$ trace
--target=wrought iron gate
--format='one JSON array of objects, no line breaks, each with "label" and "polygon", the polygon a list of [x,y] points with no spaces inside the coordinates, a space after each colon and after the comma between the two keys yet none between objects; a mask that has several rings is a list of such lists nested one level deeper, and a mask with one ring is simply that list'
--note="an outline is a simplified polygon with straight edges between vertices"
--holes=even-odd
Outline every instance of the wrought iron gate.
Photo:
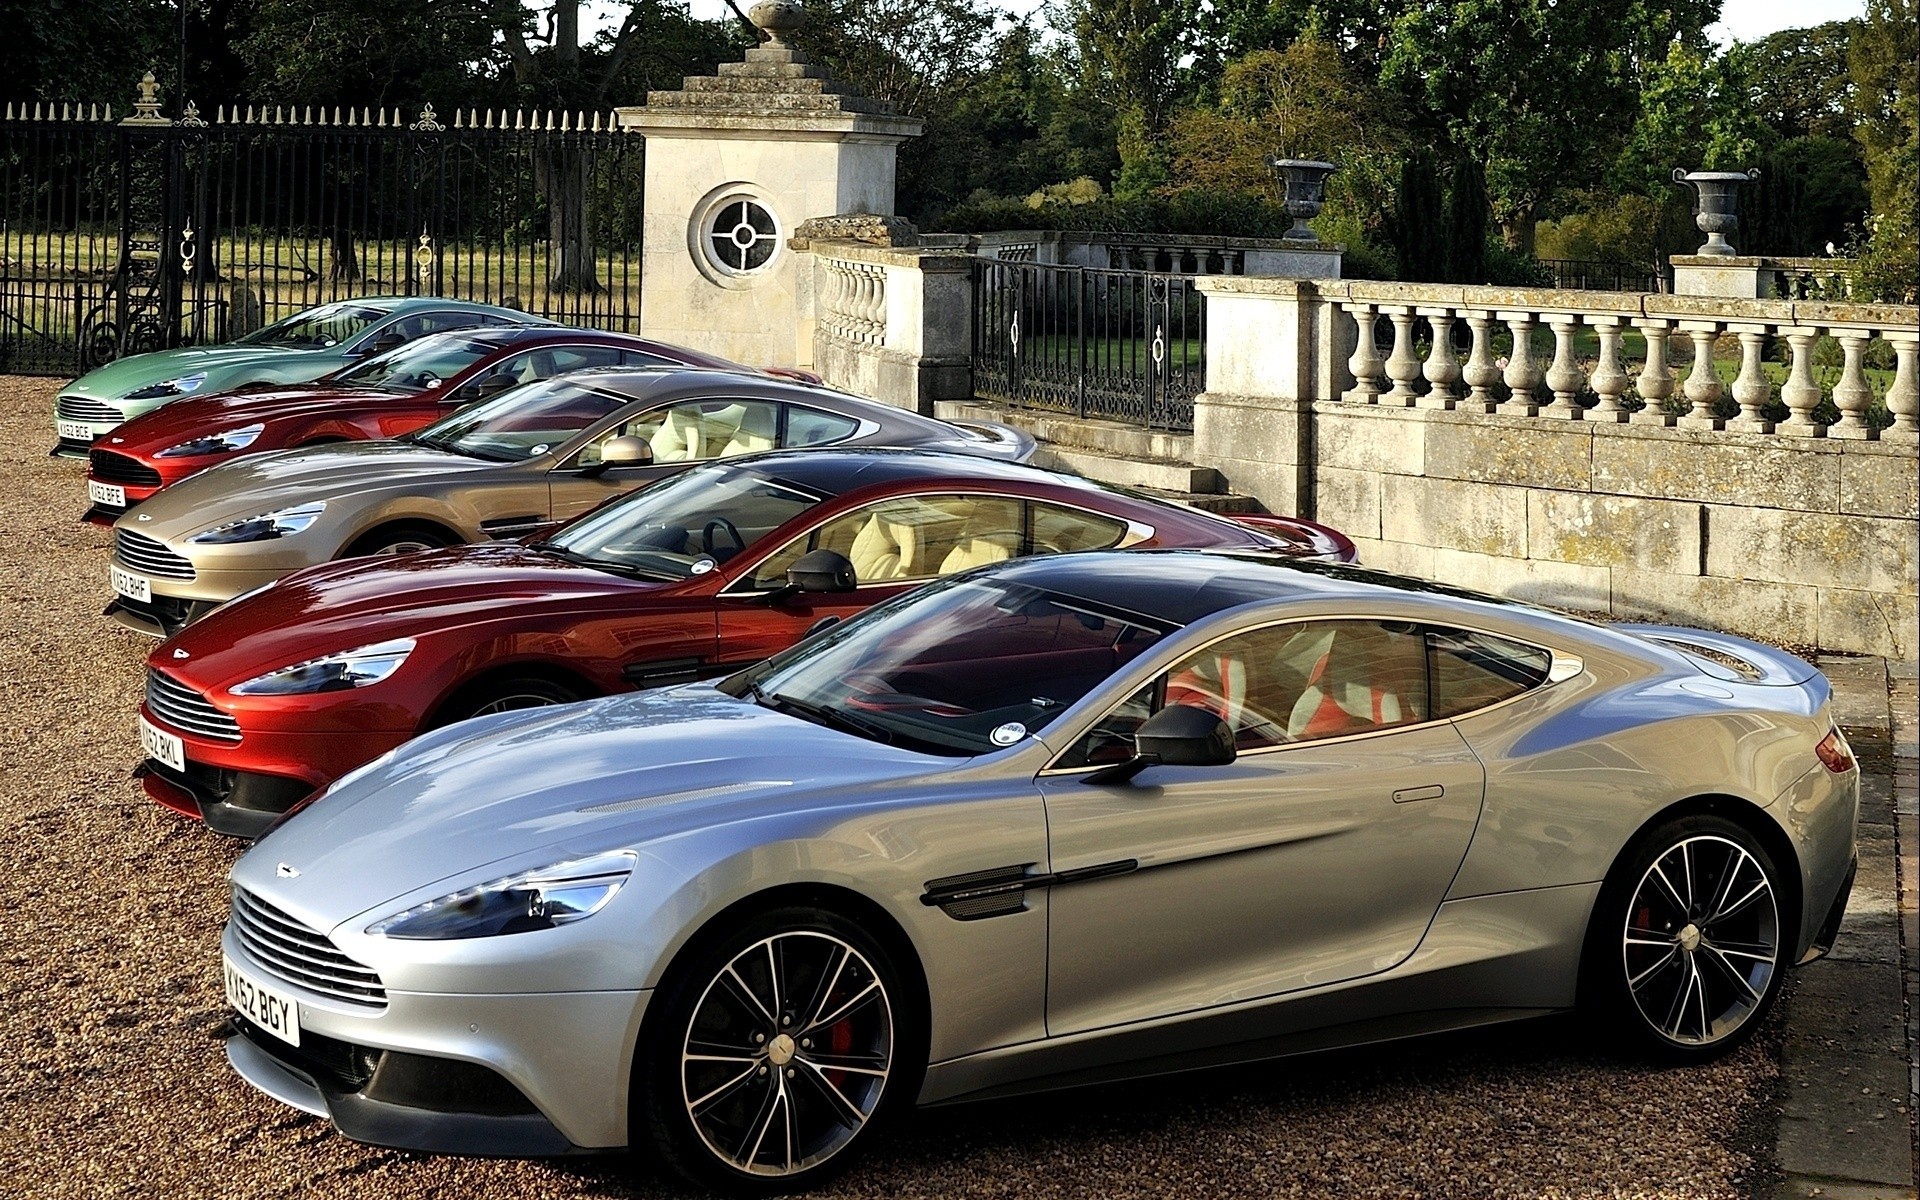
[{"label": "wrought iron gate", "polygon": [[398,111],[220,107],[207,119],[190,104],[177,120],[161,115],[148,80],[132,116],[117,120],[111,106],[7,106],[0,115],[0,372],[74,374],[119,355],[175,345],[221,341],[326,300],[362,295],[435,294],[502,304],[574,324],[633,330],[639,328],[642,141],[603,114],[466,110],[444,119],[429,106],[410,118]]},{"label": "wrought iron gate", "polygon": [[1039,408],[1177,430],[1191,429],[1195,396],[1204,389],[1205,305],[1190,276],[1142,271],[1113,270],[981,259],[973,265],[973,364],[975,393],[1017,406]]}]

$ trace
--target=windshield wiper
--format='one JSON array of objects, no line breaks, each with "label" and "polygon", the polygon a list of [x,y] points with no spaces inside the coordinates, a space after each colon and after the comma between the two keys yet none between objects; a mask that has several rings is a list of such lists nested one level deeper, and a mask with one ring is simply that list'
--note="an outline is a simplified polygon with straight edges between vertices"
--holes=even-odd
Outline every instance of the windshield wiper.
[{"label": "windshield wiper", "polygon": [[633,564],[614,562],[600,559],[574,551],[549,540],[540,540],[524,544],[528,549],[560,558],[569,562],[610,573],[639,579],[669,582],[676,582],[683,578],[672,573],[643,567]]},{"label": "windshield wiper", "polygon": [[764,706],[786,711],[887,744],[892,744],[897,740],[894,731],[878,723],[856,715],[782,694],[766,692],[757,681],[747,684],[748,695]]}]

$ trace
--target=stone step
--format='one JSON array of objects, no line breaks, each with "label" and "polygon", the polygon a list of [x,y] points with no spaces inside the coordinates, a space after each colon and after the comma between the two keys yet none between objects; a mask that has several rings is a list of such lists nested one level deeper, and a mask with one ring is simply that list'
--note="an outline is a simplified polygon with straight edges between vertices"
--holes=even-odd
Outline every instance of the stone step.
[{"label": "stone step", "polygon": [[1050,469],[1068,471],[1100,482],[1180,494],[1219,494],[1223,492],[1222,480],[1216,470],[1170,459],[1124,456],[1042,442],[1031,459],[1035,465]]},{"label": "stone step", "polygon": [[1254,514],[1263,512],[1263,507],[1256,498],[1228,493],[1185,493],[1167,492],[1152,488],[1138,488],[1142,492],[1164,500],[1223,515],[1229,515],[1245,513]]},{"label": "stone step", "polygon": [[753,94],[787,93],[797,95],[860,95],[857,88],[828,79],[790,76],[768,76],[732,75],[728,76],[697,76],[684,78],[682,91],[689,93]]},{"label": "stone step", "polygon": [[1183,462],[1191,459],[1192,434],[1147,429],[1117,421],[1087,419],[1036,410],[1008,408],[981,402],[939,402],[935,413],[943,419],[996,421],[1023,429],[1038,440],[1069,449],[1085,450],[1114,456]]}]

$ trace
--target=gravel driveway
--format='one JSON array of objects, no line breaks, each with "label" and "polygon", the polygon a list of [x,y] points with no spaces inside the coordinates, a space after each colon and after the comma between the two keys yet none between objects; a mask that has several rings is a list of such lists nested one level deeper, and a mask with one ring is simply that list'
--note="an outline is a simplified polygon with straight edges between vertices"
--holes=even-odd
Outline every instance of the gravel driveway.
[{"label": "gravel driveway", "polygon": [[[132,729],[149,642],[102,619],[109,536],[74,519],[84,505],[77,462],[47,458],[53,381],[0,377],[0,445],[10,482],[0,497],[0,593],[6,636],[0,639],[0,996],[0,1190],[19,1196],[590,1197],[666,1194],[625,1157],[542,1164],[430,1158],[361,1146],[255,1092],[228,1072],[222,1050],[217,936],[228,905],[223,876],[239,848],[145,802],[128,775],[137,758]],[[1589,1051],[1578,1023],[1559,1019],[1480,1033],[915,1116],[831,1194],[880,1197],[1732,1197],[1753,1195],[1766,1169],[1750,1147],[1771,1145],[1770,1102],[1777,1078],[1777,1031],[1708,1068],[1659,1071]]]}]

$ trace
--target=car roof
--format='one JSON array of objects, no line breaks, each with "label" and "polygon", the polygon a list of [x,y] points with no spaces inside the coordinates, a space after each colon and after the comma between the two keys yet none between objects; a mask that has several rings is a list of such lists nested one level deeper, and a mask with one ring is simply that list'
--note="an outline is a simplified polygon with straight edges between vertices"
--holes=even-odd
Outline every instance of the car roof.
[{"label": "car roof", "polygon": [[1186,625],[1242,605],[1297,600],[1425,600],[1438,610],[1461,601],[1492,605],[1537,616],[1557,616],[1534,606],[1441,583],[1366,568],[1227,550],[1133,550],[1088,552],[1020,559],[989,569],[995,580],[1019,583],[1148,617],[1173,625]]},{"label": "car roof", "polygon": [[1010,483],[1043,484],[1095,494],[1112,494],[1112,490],[1082,478],[1027,465],[949,450],[869,447],[804,449],[764,452],[734,461],[733,466],[833,497],[861,488],[896,482],[978,484]]},{"label": "car roof", "polygon": [[[649,400],[700,399],[697,393],[723,387],[743,398],[750,397],[796,402],[859,414],[869,419],[920,426],[939,426],[958,432],[958,428],[907,409],[819,385],[771,375],[737,364],[711,365],[697,363],[685,365],[613,366],[586,368],[566,373],[564,377],[636,401]],[[678,347],[664,347],[675,352],[695,354]],[[716,401],[730,397],[714,395]]]},{"label": "car roof", "polygon": [[388,295],[384,296],[351,296],[338,298],[313,307],[323,307],[329,304],[361,304],[391,314],[423,309],[483,312],[519,319],[528,323],[551,327],[555,324],[551,319],[514,308],[477,301],[430,295],[412,296]]}]

